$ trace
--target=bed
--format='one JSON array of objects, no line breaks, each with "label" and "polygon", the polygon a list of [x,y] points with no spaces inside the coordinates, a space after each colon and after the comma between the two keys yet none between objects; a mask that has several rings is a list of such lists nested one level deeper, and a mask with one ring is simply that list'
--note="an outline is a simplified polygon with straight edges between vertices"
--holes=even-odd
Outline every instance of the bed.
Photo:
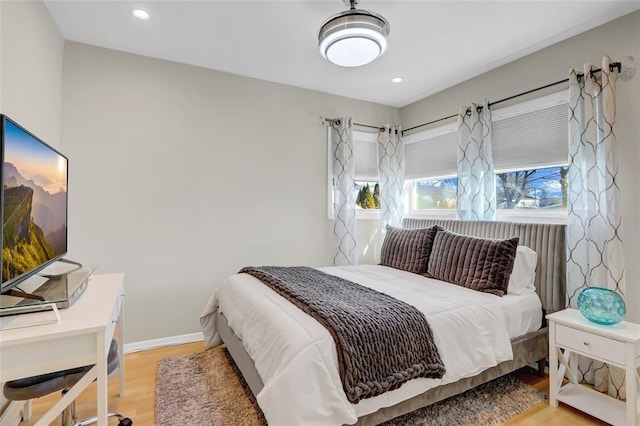
[{"label": "bed", "polygon": [[[521,316],[505,318],[505,330],[496,326],[494,330],[479,330],[463,339],[467,340],[482,334],[483,343],[478,340],[474,344],[493,348],[493,352],[477,360],[456,353],[454,357],[450,355],[457,342],[449,337],[463,334],[469,324],[462,326],[457,332],[436,331],[440,316],[431,316],[429,322],[435,321],[434,333],[439,345],[445,345],[445,363],[454,373],[441,379],[413,379],[398,389],[352,405],[333,396],[332,387],[340,388],[330,364],[335,355],[319,344],[306,344],[307,334],[319,334],[311,338],[327,339],[321,332],[322,327],[279,296],[242,274],[232,277],[237,283],[225,286],[214,294],[201,319],[205,340],[209,345],[224,342],[270,422],[274,424],[345,424],[374,425],[457,394],[525,366],[545,359],[548,352],[547,330],[542,322],[543,314],[563,309],[565,304],[565,250],[563,225],[496,222],[470,222],[422,219],[404,219],[403,227],[409,229],[425,228],[437,225],[456,233],[488,238],[502,238],[519,237],[519,245],[528,246],[538,254],[534,298],[501,298],[441,283],[442,286],[454,287],[455,297],[465,300],[464,309],[477,309],[466,316],[485,315],[484,308],[487,304],[515,304],[520,307],[509,310]],[[403,281],[403,286],[419,286],[425,278],[383,267],[362,265],[354,268],[326,268],[326,272],[357,282],[363,275],[369,282],[365,285],[384,286],[384,280]],[[269,355],[256,351],[265,341],[269,342]],[[292,397],[304,402],[295,405],[309,406],[292,408]],[[437,293],[441,290],[436,281],[429,286]],[[530,319],[532,311],[538,310],[537,322]],[[491,323],[501,320],[488,316],[484,322]],[[286,331],[273,331],[273,324],[282,328]],[[275,314],[271,307],[265,305],[279,305]],[[303,378],[300,383],[294,382],[295,377]],[[271,341],[280,342],[272,348]],[[260,317],[263,310],[269,315]],[[304,323],[300,329],[296,323]]]}]

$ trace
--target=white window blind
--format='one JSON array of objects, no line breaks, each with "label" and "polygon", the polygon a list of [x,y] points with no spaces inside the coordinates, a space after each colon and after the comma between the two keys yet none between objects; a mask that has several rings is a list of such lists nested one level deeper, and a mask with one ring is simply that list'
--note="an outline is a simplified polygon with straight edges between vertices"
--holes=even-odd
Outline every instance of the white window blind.
[{"label": "white window blind", "polygon": [[[551,166],[568,163],[568,93],[564,91],[492,111],[493,153],[495,170],[512,170]],[[409,136],[405,140],[406,179],[426,179],[435,177],[454,176],[457,172],[457,135],[455,122],[447,125]]]},{"label": "white window blind", "polygon": [[355,167],[355,180],[360,181],[378,181],[377,149],[377,142],[376,135],[370,136],[368,134],[360,133],[354,135]]},{"label": "white window blind", "polygon": [[545,167],[561,164],[566,164],[568,160],[568,104],[562,104],[496,121],[492,123],[494,170],[515,170],[524,168]]},{"label": "white window blind", "polygon": [[405,145],[405,160],[406,164],[405,175],[405,179],[420,179],[445,176],[456,175],[457,171],[457,154],[456,150],[457,142],[457,132],[453,132],[440,135]]}]

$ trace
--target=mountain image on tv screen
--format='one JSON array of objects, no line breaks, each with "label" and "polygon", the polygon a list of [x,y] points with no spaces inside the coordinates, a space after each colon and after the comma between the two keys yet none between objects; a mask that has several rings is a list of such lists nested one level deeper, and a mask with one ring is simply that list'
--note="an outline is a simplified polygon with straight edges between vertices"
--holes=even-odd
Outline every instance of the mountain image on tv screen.
[{"label": "mountain image on tv screen", "polygon": [[4,133],[4,158],[2,170],[3,193],[2,262],[2,282],[4,283],[36,268],[67,251],[67,159],[6,119]]}]

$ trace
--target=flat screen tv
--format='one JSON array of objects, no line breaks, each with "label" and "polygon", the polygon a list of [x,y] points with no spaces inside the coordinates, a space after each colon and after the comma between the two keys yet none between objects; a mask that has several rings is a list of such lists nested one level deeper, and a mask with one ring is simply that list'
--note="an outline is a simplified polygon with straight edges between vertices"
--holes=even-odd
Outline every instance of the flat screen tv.
[{"label": "flat screen tv", "polygon": [[67,253],[67,209],[68,159],[56,150],[6,116],[0,114],[1,125],[0,129],[2,169],[2,184],[0,197],[2,225],[2,244],[1,248],[2,274],[0,293],[6,293],[20,283]]}]

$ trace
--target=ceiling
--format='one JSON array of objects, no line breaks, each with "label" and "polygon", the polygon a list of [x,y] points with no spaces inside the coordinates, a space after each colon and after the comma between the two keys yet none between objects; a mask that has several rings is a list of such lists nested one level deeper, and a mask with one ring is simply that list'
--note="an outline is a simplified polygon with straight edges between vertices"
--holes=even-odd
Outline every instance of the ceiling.
[{"label": "ceiling", "polygon": [[[389,20],[391,27],[388,52],[373,63],[357,68],[341,68],[323,59],[317,50],[317,33],[320,26],[329,16],[347,9],[341,0],[305,1],[171,1],[165,0],[99,1],[44,0],[65,39],[69,40],[208,68],[383,104],[400,107],[567,38],[639,9],[640,1],[603,0],[599,1],[452,1],[366,1],[359,6],[379,13]],[[129,13],[134,7],[149,11],[151,20],[141,22]],[[391,79],[398,76],[405,80],[401,83],[392,83]]]}]

